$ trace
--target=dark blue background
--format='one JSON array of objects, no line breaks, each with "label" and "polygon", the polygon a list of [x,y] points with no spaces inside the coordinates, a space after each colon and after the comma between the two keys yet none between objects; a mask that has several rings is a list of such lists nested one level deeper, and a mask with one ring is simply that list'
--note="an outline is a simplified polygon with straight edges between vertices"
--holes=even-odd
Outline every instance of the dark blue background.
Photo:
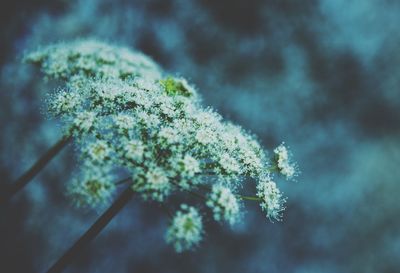
[{"label": "dark blue background", "polygon": [[[276,272],[316,273],[323,272],[400,272],[400,180],[400,31],[400,2],[387,0],[305,0],[301,1],[267,0],[130,1],[124,0],[42,1],[2,1],[0,11],[0,58],[1,70],[0,93],[0,174],[3,185],[10,182],[32,164],[40,154],[60,137],[61,132],[56,122],[47,119],[43,105],[44,94],[54,89],[57,84],[44,82],[38,72],[19,62],[24,50],[57,41],[66,41],[77,38],[94,37],[130,46],[151,56],[169,72],[187,77],[204,96],[204,103],[214,107],[226,117],[257,134],[269,150],[284,141],[290,146],[302,171],[297,182],[277,181],[288,197],[288,207],[282,223],[270,224],[256,204],[249,204],[243,224],[235,229],[210,223],[204,243],[196,251],[181,255],[176,254],[163,240],[167,218],[156,204],[150,204],[134,199],[113,221],[84,253],[68,268],[67,272],[207,272],[211,273]],[[68,147],[41,175],[0,211],[0,272],[43,272],[90,226],[100,212],[76,210],[64,195],[65,186],[76,166],[72,147]]]}]

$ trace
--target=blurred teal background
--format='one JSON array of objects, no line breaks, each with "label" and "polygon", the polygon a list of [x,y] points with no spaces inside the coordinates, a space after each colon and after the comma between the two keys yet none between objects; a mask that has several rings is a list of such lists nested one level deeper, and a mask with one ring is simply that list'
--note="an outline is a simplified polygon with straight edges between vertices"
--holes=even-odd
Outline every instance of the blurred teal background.
[{"label": "blurred teal background", "polygon": [[[235,273],[252,272],[341,273],[387,273],[400,272],[400,65],[400,2],[395,0],[218,0],[175,1],[165,0],[103,0],[69,1],[63,0],[7,1],[0,3],[0,173],[2,186],[10,182],[31,165],[38,156],[61,136],[57,122],[47,119],[43,105],[44,94],[54,89],[58,84],[43,81],[40,74],[20,62],[24,50],[54,42],[89,37],[126,45],[148,54],[169,72],[187,77],[203,94],[205,104],[214,107],[226,117],[258,135],[265,146],[270,150],[284,141],[290,146],[302,171],[297,182],[277,181],[289,199],[283,223],[270,224],[255,203],[249,205],[243,224],[234,230],[210,223],[204,243],[196,251],[178,255],[162,240],[168,219],[156,205],[134,200],[114,220],[85,252],[68,268],[67,272],[154,272],[173,273],[180,272]],[[44,272],[94,221],[100,212],[76,210],[64,195],[65,186],[75,167],[73,147],[69,147],[47,167],[43,173],[8,204],[0,209],[0,272]]]}]

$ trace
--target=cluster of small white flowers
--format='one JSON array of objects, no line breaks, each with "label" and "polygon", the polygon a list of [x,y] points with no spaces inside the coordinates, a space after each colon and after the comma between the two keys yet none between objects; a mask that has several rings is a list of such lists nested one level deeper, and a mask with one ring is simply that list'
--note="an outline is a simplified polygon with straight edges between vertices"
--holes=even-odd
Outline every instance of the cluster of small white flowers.
[{"label": "cluster of small white flowers", "polygon": [[177,163],[181,165],[181,172],[180,172],[183,177],[193,177],[195,174],[200,173],[200,165],[197,159],[188,154],[186,154],[182,159],[178,161],[179,162]]},{"label": "cluster of small white flowers", "polygon": [[144,76],[147,78],[160,78],[161,72],[157,64],[146,56],[138,52],[133,52],[126,48],[122,47],[109,45],[96,40],[80,40],[70,43],[58,44],[41,49],[29,54],[25,57],[26,61],[40,65],[44,74],[50,78],[60,78],[68,81],[75,76],[87,78],[117,78],[124,79],[139,76]]},{"label": "cluster of small white flowers", "polygon": [[202,218],[198,210],[193,207],[182,203],[181,209],[177,211],[173,218],[170,226],[167,231],[165,236],[167,243],[172,244],[175,249],[178,253],[191,249],[197,246],[201,242],[203,235],[203,225]]},{"label": "cluster of small white flowers", "polygon": [[292,162],[290,154],[286,146],[285,147],[284,142],[274,149],[275,159],[275,163],[277,168],[281,174],[285,176],[288,180],[294,178],[297,174],[297,166],[296,164]]},{"label": "cluster of small white flowers", "polygon": [[235,195],[232,193],[231,189],[225,186],[218,184],[212,186],[211,191],[208,196],[208,199],[206,203],[207,206],[210,207],[213,213],[214,220],[219,221],[225,221],[232,225],[236,223],[239,217],[240,211],[240,207],[239,202]]},{"label": "cluster of small white flowers", "polygon": [[115,190],[115,185],[112,180],[114,178],[110,175],[105,173],[101,170],[89,169],[91,170],[84,171],[82,175],[76,177],[68,184],[67,188],[67,192],[69,196],[71,196],[75,204],[79,207],[95,207],[107,205],[110,201]]},{"label": "cluster of small white flowers", "polygon": [[161,128],[158,135],[161,140],[167,145],[178,143],[180,139],[177,131],[170,127],[163,127],[165,128]]},{"label": "cluster of small white flowers", "polygon": [[88,133],[91,129],[93,129],[95,123],[96,113],[91,111],[84,111],[80,112],[76,112],[76,115],[70,116],[69,120],[70,120],[71,125],[68,130],[71,130],[73,134],[78,136],[81,135]]},{"label": "cluster of small white flowers", "polygon": [[145,150],[145,147],[141,140],[132,139],[132,140],[127,141],[124,147],[126,153],[125,156],[128,159],[133,160],[139,163],[141,163],[142,162]]},{"label": "cluster of small white flowers", "polygon": [[100,140],[98,140],[94,142],[89,144],[87,147],[84,147],[87,149],[87,153],[91,159],[93,161],[97,161],[102,162],[107,160],[107,158],[110,154],[112,152],[109,146],[106,141]]},{"label": "cluster of small white flowers", "polygon": [[[204,206],[210,208],[215,220],[235,224],[240,213],[240,198],[234,194],[235,185],[248,176],[256,180],[270,176],[268,169],[270,165],[265,152],[255,137],[244,131],[241,127],[225,121],[214,110],[202,107],[196,90],[185,79],[162,75],[158,66],[145,56],[119,47],[114,47],[92,40],[51,46],[29,55],[27,59],[40,66],[47,77],[66,79],[66,88],[58,91],[49,97],[49,111],[64,122],[68,132],[74,136],[74,140],[81,153],[81,168],[92,170],[103,175],[84,175],[82,182],[73,182],[70,187],[79,200],[86,198],[85,203],[94,206],[110,199],[114,190],[113,181],[109,180],[112,173],[126,172],[132,177],[129,185],[145,199],[163,202],[173,193],[207,190]],[[173,228],[169,229],[168,242],[172,243],[178,251],[182,251],[199,242],[202,232],[201,218],[196,209],[184,206],[173,220]],[[278,189],[274,188],[275,199],[266,199],[267,191],[262,188],[265,182],[260,182],[258,186],[262,208],[266,211],[269,218],[278,218],[282,198]],[[186,223],[193,223],[193,227],[181,226]]]},{"label": "cluster of small white flowers", "polygon": [[134,127],[135,120],[134,120],[132,116],[125,114],[121,113],[123,114],[118,114],[114,116],[114,121],[119,131],[119,133],[124,134],[122,133],[128,132],[130,128]]},{"label": "cluster of small white flowers", "polygon": [[240,164],[236,161],[236,159],[231,157],[228,153],[224,153],[220,156],[219,163],[222,169],[222,173],[230,173],[235,174],[240,173],[241,168]]},{"label": "cluster of small white flowers", "polygon": [[52,112],[54,116],[60,116],[66,113],[71,112],[75,112],[81,103],[81,96],[73,92],[69,92],[68,90],[62,90],[59,92],[48,101],[49,106],[49,110]]},{"label": "cluster of small white flowers", "polygon": [[281,192],[277,187],[275,182],[274,182],[269,178],[265,178],[258,183],[257,188],[257,195],[261,200],[260,206],[270,220],[274,220],[281,221],[281,214],[285,209],[284,205],[287,199],[283,197]]},{"label": "cluster of small white flowers", "polygon": [[173,188],[168,173],[162,168],[158,166],[154,164],[149,166],[145,173],[141,170],[139,170],[132,176],[133,183],[132,188],[136,191],[142,194],[144,199],[149,199],[160,202],[164,201],[166,197],[170,194]]}]

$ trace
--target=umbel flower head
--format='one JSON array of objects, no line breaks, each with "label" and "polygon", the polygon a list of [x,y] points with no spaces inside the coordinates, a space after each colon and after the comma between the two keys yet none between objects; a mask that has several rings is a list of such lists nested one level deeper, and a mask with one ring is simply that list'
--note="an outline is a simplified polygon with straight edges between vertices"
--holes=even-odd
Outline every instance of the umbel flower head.
[{"label": "umbel flower head", "polygon": [[232,225],[238,220],[239,215],[240,211],[240,207],[238,198],[234,195],[229,187],[223,186],[219,184],[214,184],[208,197],[206,204],[212,211],[214,220],[219,221],[225,221]]},{"label": "umbel flower head", "polygon": [[203,231],[203,225],[202,218],[199,212],[196,208],[189,206],[183,203],[180,208],[173,217],[171,225],[168,229],[166,233],[166,241],[174,246],[175,250],[179,253],[183,251],[188,250],[198,245],[202,239]]},{"label": "umbel flower head", "polygon": [[260,205],[262,209],[266,214],[271,221],[276,220],[281,220],[281,213],[284,209],[284,203],[286,202],[286,198],[282,197],[282,193],[280,191],[277,187],[275,182],[273,182],[269,177],[260,181],[257,186],[257,195],[260,199]]},{"label": "umbel flower head", "polygon": [[[179,252],[190,249],[201,241],[203,233],[202,219],[199,209],[210,212],[214,220],[234,225],[240,218],[244,200],[257,200],[269,218],[279,220],[284,207],[285,199],[272,180],[271,170],[277,170],[286,177],[293,176],[289,168],[289,164],[281,146],[274,150],[277,160],[278,168],[274,168],[275,156],[271,162],[255,136],[248,133],[239,126],[224,120],[214,109],[202,107],[199,92],[183,78],[164,75],[159,67],[148,57],[122,47],[112,46],[93,40],[82,40],[75,42],[49,46],[27,55],[26,60],[38,65],[48,78],[64,79],[66,85],[47,98],[49,112],[62,121],[67,134],[73,135],[80,159],[81,172],[68,186],[69,193],[79,206],[95,207],[109,203],[118,185],[128,184],[145,199],[157,202],[166,202],[174,196],[184,194],[199,202],[196,206],[182,205],[173,218],[165,239]],[[253,196],[243,196],[237,190],[246,177],[252,178],[257,185],[254,189],[258,192]],[[114,181],[116,173],[124,173],[132,179],[122,179],[123,183]]]},{"label": "umbel flower head", "polygon": [[157,78],[161,77],[161,71],[156,63],[146,56],[138,52],[133,52],[126,47],[111,46],[93,39],[91,40],[78,40],[73,42],[53,45],[41,49],[31,53],[26,56],[26,61],[39,65],[43,73],[49,78],[54,78],[69,81],[79,78],[118,78],[123,79],[138,76]]},{"label": "umbel flower head", "polygon": [[296,163],[292,162],[291,156],[290,152],[286,146],[282,143],[277,147],[274,150],[275,157],[274,158],[273,163],[280,173],[285,176],[287,180],[294,179],[298,174],[298,168]]}]

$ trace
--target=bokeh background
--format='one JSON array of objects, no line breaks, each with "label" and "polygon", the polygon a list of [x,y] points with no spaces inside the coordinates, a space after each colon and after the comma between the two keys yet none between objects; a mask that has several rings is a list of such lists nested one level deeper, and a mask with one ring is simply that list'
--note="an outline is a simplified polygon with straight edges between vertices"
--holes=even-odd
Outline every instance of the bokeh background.
[{"label": "bokeh background", "polygon": [[[148,0],[94,0],[78,1],[56,0],[5,0],[0,2],[0,173],[2,186],[10,182],[31,165],[38,156],[61,136],[57,122],[46,118],[43,102],[44,94],[54,89],[54,83],[43,81],[39,73],[21,62],[21,56],[25,50],[53,42],[92,37],[128,46],[148,54],[168,72],[184,76],[201,91],[205,104],[212,106],[229,119],[256,133],[267,148],[271,149],[285,141],[291,148],[302,171],[296,182],[278,181],[288,198],[288,206],[283,222],[271,224],[255,204],[250,204],[242,225],[234,229],[210,223],[205,241],[196,251],[177,255],[162,239],[169,220],[158,206],[135,199],[123,210],[84,253],[68,268],[67,272],[161,272],[165,273],[190,272],[224,273],[293,272],[299,273],[342,272],[386,273],[400,272],[400,64],[400,2],[395,0]],[[94,221],[102,211],[84,211],[74,208],[64,194],[65,186],[75,167],[72,147],[68,147],[26,188],[4,207],[0,207],[0,272],[44,272]]]}]

